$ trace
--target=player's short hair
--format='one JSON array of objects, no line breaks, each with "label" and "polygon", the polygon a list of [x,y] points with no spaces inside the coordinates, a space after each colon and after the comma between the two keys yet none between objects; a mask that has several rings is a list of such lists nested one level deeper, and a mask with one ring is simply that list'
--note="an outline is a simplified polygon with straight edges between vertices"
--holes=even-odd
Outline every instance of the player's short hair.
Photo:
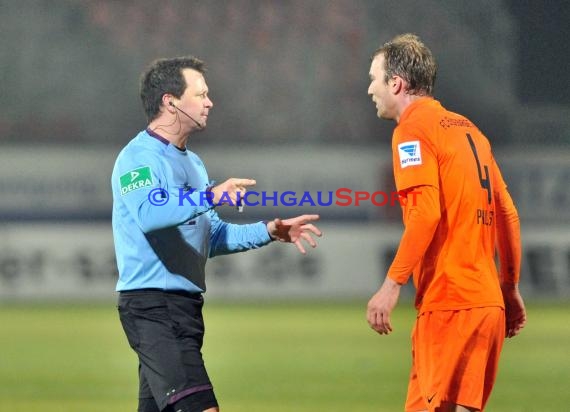
[{"label": "player's short hair", "polygon": [[384,44],[373,53],[372,58],[373,59],[380,54],[384,55],[385,83],[393,76],[396,75],[404,79],[408,85],[408,92],[418,95],[423,95],[432,96],[437,73],[437,64],[430,49],[423,43],[417,35],[408,33],[397,36]]},{"label": "player's short hair", "polygon": [[177,98],[181,97],[187,86],[185,79],[182,73],[183,69],[192,69],[204,74],[206,70],[204,62],[193,56],[185,56],[181,57],[161,59],[154,60],[141,76],[140,85],[140,95],[144,111],[149,122],[156,118],[160,112],[162,97],[165,93],[171,94]]}]

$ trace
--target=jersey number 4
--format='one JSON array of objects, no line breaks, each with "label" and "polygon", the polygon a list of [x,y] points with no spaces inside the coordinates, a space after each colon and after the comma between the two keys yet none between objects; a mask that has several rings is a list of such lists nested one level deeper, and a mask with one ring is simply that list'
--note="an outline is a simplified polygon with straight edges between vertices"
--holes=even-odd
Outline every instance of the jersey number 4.
[{"label": "jersey number 4", "polygon": [[481,165],[479,159],[476,147],[472,138],[469,133],[465,133],[471,147],[476,162],[479,179],[481,187],[487,191],[488,204],[491,204],[492,197],[491,194],[491,184],[489,176],[488,166],[483,164],[485,175],[483,179],[483,174],[481,169]]}]

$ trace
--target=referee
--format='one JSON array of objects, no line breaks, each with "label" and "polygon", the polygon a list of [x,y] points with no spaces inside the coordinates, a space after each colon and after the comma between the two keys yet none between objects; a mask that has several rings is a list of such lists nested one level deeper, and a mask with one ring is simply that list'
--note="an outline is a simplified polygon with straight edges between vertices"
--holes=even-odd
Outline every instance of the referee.
[{"label": "referee", "polygon": [[192,56],[156,60],[142,76],[140,94],[149,125],[129,142],[117,156],[112,175],[113,208],[112,225],[119,277],[116,289],[119,293],[118,308],[121,322],[130,346],[137,353],[139,362],[139,412],[208,412],[219,411],[218,404],[202,358],[201,350],[204,333],[202,312],[203,294],[206,290],[204,269],[207,258],[259,248],[275,240],[292,243],[304,254],[303,240],[313,247],[317,245],[312,235],[320,236],[321,232],[312,223],[319,215],[303,215],[291,219],[240,225],[227,223],[219,218],[214,208],[221,204],[236,204],[247,188],[255,184],[255,180],[231,178],[216,187],[210,183],[206,169],[200,158],[186,147],[190,134],[206,129],[208,115],[213,106],[205,79],[203,62]]}]

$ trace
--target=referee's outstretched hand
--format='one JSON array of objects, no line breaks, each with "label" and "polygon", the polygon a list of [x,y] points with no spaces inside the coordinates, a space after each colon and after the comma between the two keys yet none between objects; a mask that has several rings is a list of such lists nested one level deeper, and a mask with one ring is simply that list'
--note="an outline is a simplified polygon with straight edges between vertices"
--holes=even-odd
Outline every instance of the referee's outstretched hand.
[{"label": "referee's outstretched hand", "polygon": [[303,215],[288,219],[283,219],[277,218],[267,223],[267,229],[272,239],[282,242],[294,243],[300,253],[305,254],[307,253],[301,241],[303,238],[313,249],[318,245],[312,235],[322,236],[322,232],[314,225],[310,223],[319,219],[319,215]]},{"label": "referee's outstretched hand", "polygon": [[253,186],[257,183],[254,179],[242,178],[231,178],[218,185],[211,188],[212,198],[213,203],[217,205],[228,204],[233,206],[240,203],[240,198],[243,199],[248,187]]}]

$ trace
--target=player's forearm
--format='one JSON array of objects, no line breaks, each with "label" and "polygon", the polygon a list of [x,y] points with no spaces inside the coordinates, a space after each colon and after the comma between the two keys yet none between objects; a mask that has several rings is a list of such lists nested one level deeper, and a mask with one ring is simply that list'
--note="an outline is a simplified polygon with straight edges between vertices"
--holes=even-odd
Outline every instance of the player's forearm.
[{"label": "player's forearm", "polygon": [[495,194],[495,200],[497,216],[497,233],[497,243],[499,254],[501,284],[517,284],[519,280],[520,272],[521,251],[520,228],[520,221],[516,209],[508,192],[506,190],[499,194]]},{"label": "player's forearm", "polygon": [[429,186],[424,186],[419,189],[414,190],[422,193],[417,199],[417,204],[409,207],[404,230],[397,253],[392,264],[389,269],[387,276],[393,280],[400,284],[406,283],[414,268],[419,262],[425,253],[431,242],[440,220],[441,216],[439,200],[439,192],[436,188]]}]

